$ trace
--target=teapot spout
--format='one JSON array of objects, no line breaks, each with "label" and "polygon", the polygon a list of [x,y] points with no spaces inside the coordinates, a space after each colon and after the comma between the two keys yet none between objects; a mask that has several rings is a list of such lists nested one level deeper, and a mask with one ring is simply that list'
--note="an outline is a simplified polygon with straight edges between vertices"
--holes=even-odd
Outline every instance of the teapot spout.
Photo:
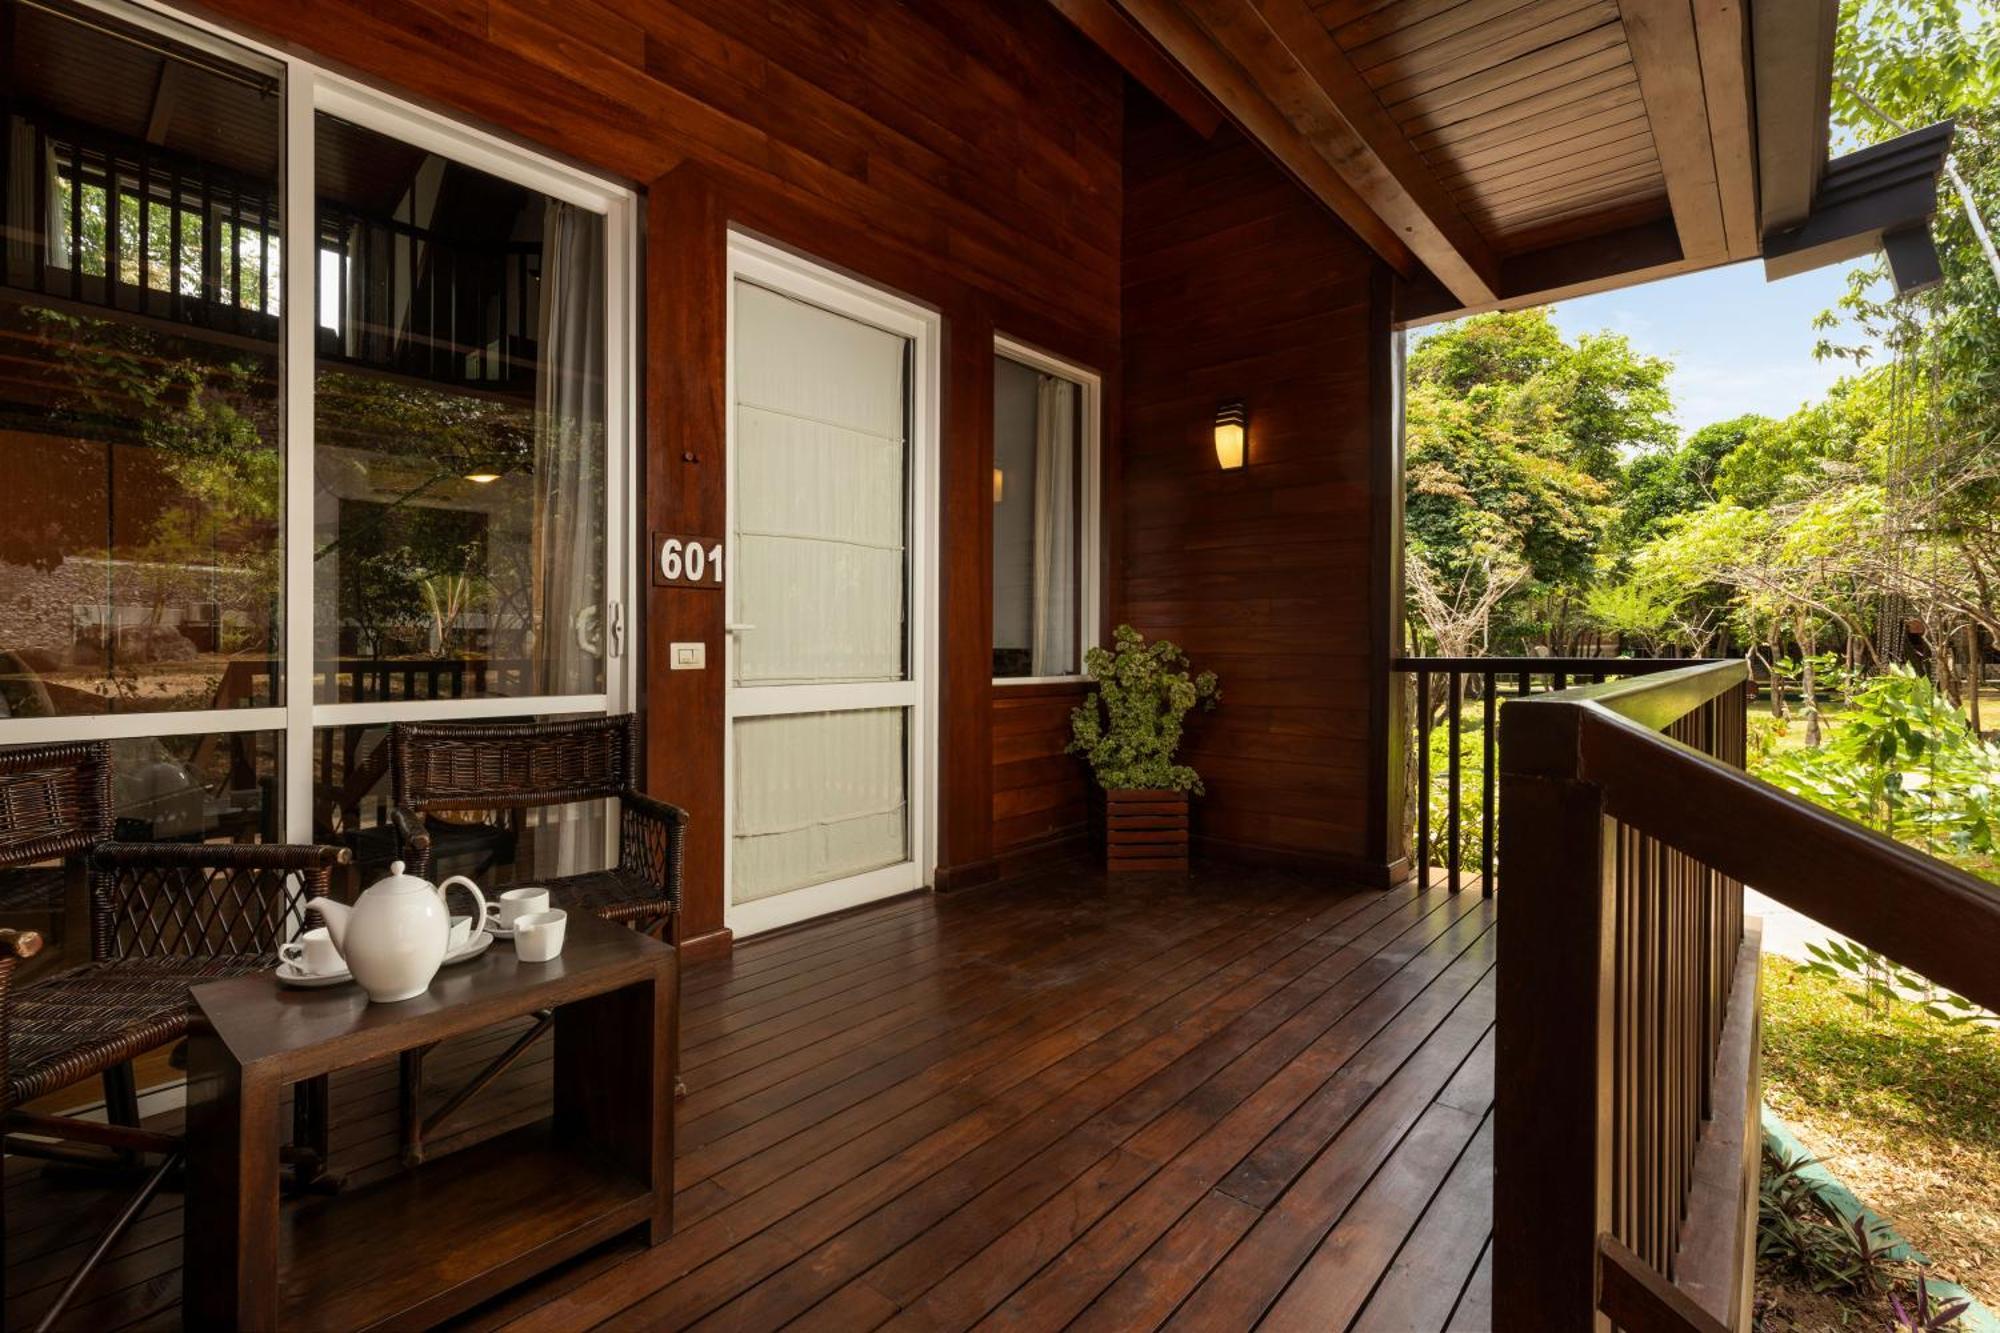
[{"label": "teapot spout", "polygon": [[324,897],[311,900],[306,906],[307,911],[318,913],[324,922],[336,950],[344,950],[345,931],[350,918],[352,909],[348,906]]}]

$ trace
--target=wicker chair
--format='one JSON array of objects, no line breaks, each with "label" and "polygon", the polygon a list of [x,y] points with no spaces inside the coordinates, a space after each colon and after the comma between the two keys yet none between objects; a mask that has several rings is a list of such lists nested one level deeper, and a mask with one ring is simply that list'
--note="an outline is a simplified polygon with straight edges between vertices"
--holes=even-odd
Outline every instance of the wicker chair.
[{"label": "wicker chair", "polygon": [[[449,842],[480,842],[468,836],[480,827],[437,820],[443,813],[500,817],[511,841],[522,811],[607,799],[619,802],[618,859],[611,868],[538,881],[565,910],[585,911],[668,940],[680,906],[685,811],[640,793],[636,787],[638,733],[636,716],[628,715],[548,723],[394,724],[391,731],[392,815],[407,864],[421,877],[432,878],[434,853]],[[552,1016],[542,1015],[540,1021],[430,1117],[421,1117],[423,1051],[403,1057],[402,1112],[405,1160],[422,1161],[425,1140],[471,1096],[489,1083],[548,1029]]]},{"label": "wicker chair", "polygon": [[[100,841],[110,825],[107,748],[101,744],[57,744],[0,750],[0,866],[62,858],[89,865],[91,961],[14,988],[14,971],[43,943],[34,931],[0,931],[0,1128],[34,1136],[6,1141],[9,1153],[130,1171],[148,1154],[161,1158],[38,1325],[51,1325],[82,1281],[175,1168],[182,1150],[179,1137],[140,1127],[132,1058],[180,1039],[187,1032],[190,985],[274,966],[277,948],[302,924],[305,901],[326,891],[333,867],[347,858],[340,848],[269,845],[129,844]],[[295,1144],[287,1153],[308,1180],[325,1163],[326,1082],[317,1079],[295,1092]],[[22,1104],[94,1076],[103,1078],[108,1124],[27,1112]],[[4,1196],[0,1196],[0,1238],[4,1238]]]}]

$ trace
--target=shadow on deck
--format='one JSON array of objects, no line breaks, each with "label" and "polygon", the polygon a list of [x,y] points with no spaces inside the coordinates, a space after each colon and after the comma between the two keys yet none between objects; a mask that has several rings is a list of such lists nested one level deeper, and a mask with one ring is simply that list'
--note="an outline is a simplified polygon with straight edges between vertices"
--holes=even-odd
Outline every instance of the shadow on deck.
[{"label": "shadow on deck", "polygon": [[[864,1329],[876,1327],[1150,1328],[1479,1329],[1487,1327],[1496,902],[1477,893],[1337,891],[1305,875],[1211,867],[1184,881],[1143,875],[1117,884],[1075,865],[972,894],[906,899],[738,946],[733,959],[688,971],[675,1237],[651,1251],[629,1242],[598,1250],[466,1317],[466,1328],[572,1329],[593,1326]],[[6,1326],[30,1327],[118,1198],[10,1160]],[[63,1327],[97,1330],[178,1326],[180,1205],[174,1194],[156,1201],[69,1311]],[[356,1183],[394,1171],[394,1067],[355,1069],[334,1081],[334,1167]],[[475,1104],[477,1138],[547,1113],[547,1044]],[[432,1088],[512,1037],[506,1029],[434,1055]]]}]

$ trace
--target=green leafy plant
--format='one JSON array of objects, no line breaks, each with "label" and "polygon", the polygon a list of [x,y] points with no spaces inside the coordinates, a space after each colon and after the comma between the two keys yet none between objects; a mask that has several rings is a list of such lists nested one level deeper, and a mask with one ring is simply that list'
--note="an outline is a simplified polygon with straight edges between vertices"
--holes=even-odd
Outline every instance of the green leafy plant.
[{"label": "green leafy plant", "polygon": [[1785,1153],[1766,1140],[1760,1182],[1757,1245],[1757,1261],[1792,1272],[1816,1292],[1877,1296],[1890,1290],[1907,1264],[1891,1257],[1896,1241],[1883,1223],[1843,1217],[1803,1174],[1817,1159]]},{"label": "green leafy plant", "polygon": [[1102,788],[1202,792],[1201,778],[1191,767],[1173,762],[1182,738],[1185,717],[1195,708],[1212,709],[1222,697],[1214,672],[1190,675],[1187,656],[1169,640],[1149,642],[1130,625],[1120,625],[1115,632],[1113,649],[1091,647],[1085,657],[1086,674],[1097,687],[1071,714],[1072,736],[1068,751],[1085,756]]},{"label": "green leafy plant", "polygon": [[1895,1329],[1913,1333],[1928,1333],[1954,1325],[1971,1307],[1970,1300],[1958,1299],[1933,1305],[1928,1284],[1920,1279],[1914,1285],[1911,1301],[1906,1306],[1900,1293],[1890,1295]]}]

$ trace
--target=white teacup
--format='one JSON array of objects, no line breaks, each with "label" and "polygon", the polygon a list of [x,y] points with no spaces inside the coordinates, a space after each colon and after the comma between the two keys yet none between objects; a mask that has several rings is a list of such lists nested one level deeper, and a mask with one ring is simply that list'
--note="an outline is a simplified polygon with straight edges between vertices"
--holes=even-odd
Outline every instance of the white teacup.
[{"label": "white teacup", "polygon": [[522,916],[547,912],[550,908],[550,897],[545,888],[525,887],[506,891],[497,895],[488,905],[488,917],[501,929],[512,931]]},{"label": "white teacup", "polygon": [[450,916],[448,951],[456,952],[469,945],[473,932],[473,917],[461,914]]},{"label": "white teacup", "polygon": [[526,962],[545,962],[553,960],[560,954],[563,946],[566,924],[566,913],[559,909],[520,915],[515,922],[513,940],[517,957]]},{"label": "white teacup", "polygon": [[281,960],[305,975],[324,976],[344,970],[344,961],[334,945],[329,931],[323,927],[306,930],[294,941],[281,946],[279,953]]}]

